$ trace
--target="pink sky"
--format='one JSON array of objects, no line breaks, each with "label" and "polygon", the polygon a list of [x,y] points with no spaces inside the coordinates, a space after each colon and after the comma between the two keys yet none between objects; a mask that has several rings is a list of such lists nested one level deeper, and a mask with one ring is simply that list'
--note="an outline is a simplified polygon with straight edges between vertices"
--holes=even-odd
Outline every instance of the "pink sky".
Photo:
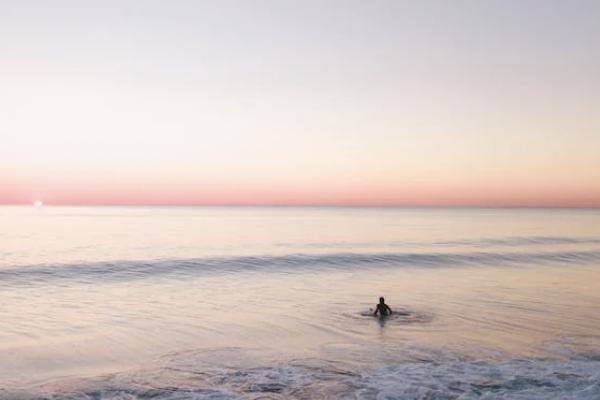
[{"label": "pink sky", "polygon": [[28,204],[41,199],[45,204],[66,205],[136,205],[140,204],[157,205],[326,205],[369,206],[467,206],[502,207],[600,207],[600,190],[574,187],[512,187],[508,185],[494,185],[493,181],[487,184],[455,185],[432,184],[420,185],[414,183],[385,185],[360,182],[353,184],[317,182],[300,185],[289,183],[273,182],[265,186],[259,182],[224,182],[220,184],[193,182],[154,182],[147,180],[113,182],[100,180],[59,182],[55,181],[48,185],[38,185],[35,190],[20,182],[1,181],[0,199],[3,204]]},{"label": "pink sky", "polygon": [[591,1],[574,7],[567,3],[473,2],[468,7],[452,2],[339,1],[323,2],[151,2],[141,8],[138,2],[106,0],[92,8],[76,2],[41,2],[32,8],[18,2],[0,3],[0,80],[0,204],[30,204],[38,199],[48,204],[238,204],[436,206],[529,206],[600,207],[600,82],[598,71],[600,52],[593,38],[600,37],[600,5]]}]

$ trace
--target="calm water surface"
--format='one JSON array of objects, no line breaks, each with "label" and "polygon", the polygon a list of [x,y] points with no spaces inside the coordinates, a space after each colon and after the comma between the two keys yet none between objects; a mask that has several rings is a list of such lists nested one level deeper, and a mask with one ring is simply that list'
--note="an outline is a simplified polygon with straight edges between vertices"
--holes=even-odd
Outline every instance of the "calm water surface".
[{"label": "calm water surface", "polygon": [[[600,399],[600,210],[383,209],[333,208],[108,207],[0,207],[0,214],[0,398],[137,399],[324,398],[407,399]],[[384,321],[367,315],[381,294],[398,314]]]}]

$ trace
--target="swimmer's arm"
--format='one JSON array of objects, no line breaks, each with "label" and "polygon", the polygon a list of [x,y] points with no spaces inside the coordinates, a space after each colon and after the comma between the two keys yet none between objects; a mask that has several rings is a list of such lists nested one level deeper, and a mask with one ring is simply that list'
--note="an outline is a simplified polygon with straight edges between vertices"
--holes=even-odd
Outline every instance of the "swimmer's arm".
[{"label": "swimmer's arm", "polygon": [[387,309],[389,312],[389,314],[392,314],[393,313],[392,309],[388,306],[386,304]]},{"label": "swimmer's arm", "polygon": [[375,312],[372,314],[375,316],[378,314],[380,306],[379,308],[379,304],[378,303],[375,309]]}]

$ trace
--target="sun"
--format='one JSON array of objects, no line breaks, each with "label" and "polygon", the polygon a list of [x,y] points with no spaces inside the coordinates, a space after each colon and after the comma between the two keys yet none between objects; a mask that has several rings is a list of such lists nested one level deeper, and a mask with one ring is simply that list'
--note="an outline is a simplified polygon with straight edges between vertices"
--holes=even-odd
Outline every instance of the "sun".
[{"label": "sun", "polygon": [[33,202],[33,204],[35,207],[39,207],[43,205],[43,201],[39,200],[37,200]]}]

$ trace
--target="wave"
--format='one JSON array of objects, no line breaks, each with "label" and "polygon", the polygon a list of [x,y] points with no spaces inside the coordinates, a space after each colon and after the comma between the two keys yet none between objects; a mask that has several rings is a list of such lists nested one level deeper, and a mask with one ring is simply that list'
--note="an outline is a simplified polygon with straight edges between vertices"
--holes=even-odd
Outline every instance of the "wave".
[{"label": "wave", "polygon": [[600,238],[594,237],[572,237],[550,236],[514,236],[512,237],[490,238],[462,239],[439,241],[397,241],[367,242],[313,242],[302,244],[282,243],[278,243],[278,247],[315,248],[340,248],[367,247],[380,246],[405,248],[408,247],[481,247],[517,247],[534,246],[557,245],[596,245],[600,244]]},{"label": "wave", "polygon": [[434,245],[465,246],[503,246],[512,247],[536,245],[558,245],[581,244],[600,244],[600,238],[590,237],[571,237],[549,236],[514,236],[516,237],[496,238],[468,239],[433,242]]},{"label": "wave", "polygon": [[[470,360],[433,360],[392,363],[382,367],[355,367],[321,359],[303,359],[254,365],[217,363],[207,364],[193,357],[186,357],[182,360],[174,360],[165,365],[127,373],[67,382],[58,382],[33,389],[37,393],[0,393],[4,399],[104,399],[108,400],[127,399],[157,399],[161,400],[192,399],[282,398],[305,399],[353,398],[360,399],[402,399],[409,400],[432,399],[446,400],[457,399],[465,400],[485,398],[491,400],[522,399],[562,399],[597,400],[600,396],[600,360],[591,357],[566,360],[516,359],[500,362],[486,362]],[[219,355],[221,359],[230,359],[236,356],[229,351]]]},{"label": "wave", "polygon": [[145,261],[123,261],[74,264],[51,264],[0,268],[0,287],[28,286],[66,280],[81,283],[95,283],[99,281],[117,281],[141,279],[152,277],[184,278],[200,274],[221,274],[250,271],[263,272],[296,273],[324,270],[346,270],[360,268],[382,267],[409,268],[428,268],[466,266],[471,267],[481,266],[528,265],[558,265],[582,264],[600,261],[600,250],[589,250],[585,251],[504,252],[418,253],[348,253],[326,254],[292,254],[277,256],[249,256],[159,260]]}]

